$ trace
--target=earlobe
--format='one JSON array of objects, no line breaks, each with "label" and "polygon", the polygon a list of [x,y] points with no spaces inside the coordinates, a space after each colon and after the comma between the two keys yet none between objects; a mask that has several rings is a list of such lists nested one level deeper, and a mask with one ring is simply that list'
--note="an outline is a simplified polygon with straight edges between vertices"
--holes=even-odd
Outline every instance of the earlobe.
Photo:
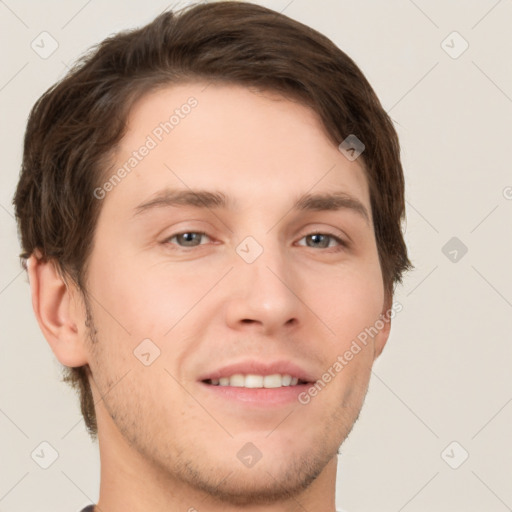
[{"label": "earlobe", "polygon": [[55,263],[51,260],[47,261],[40,258],[37,253],[33,253],[27,261],[27,266],[31,290],[32,304],[35,315],[41,330],[55,355],[61,364],[71,367],[78,367],[88,363],[83,341],[85,333],[83,328],[78,326],[84,325],[82,308],[77,307],[77,292],[76,287],[67,284],[59,272]]}]

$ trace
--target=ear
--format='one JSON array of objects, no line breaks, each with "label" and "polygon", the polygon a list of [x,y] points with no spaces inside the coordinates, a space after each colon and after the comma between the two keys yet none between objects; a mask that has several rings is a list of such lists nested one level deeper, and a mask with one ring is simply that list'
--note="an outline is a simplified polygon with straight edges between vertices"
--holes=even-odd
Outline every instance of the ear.
[{"label": "ear", "polygon": [[378,334],[374,338],[374,360],[378,358],[382,352],[387,341],[388,340],[391,328],[391,316],[392,300],[392,296],[386,295],[381,313],[379,318],[383,323],[384,325],[381,330],[380,328]]},{"label": "ear", "polygon": [[82,305],[77,287],[65,281],[58,270],[55,262],[51,260],[46,261],[38,257],[38,252],[31,254],[27,262],[33,309],[40,328],[58,361],[67,367],[79,367],[88,363],[84,342],[86,338],[85,317],[85,309]]}]

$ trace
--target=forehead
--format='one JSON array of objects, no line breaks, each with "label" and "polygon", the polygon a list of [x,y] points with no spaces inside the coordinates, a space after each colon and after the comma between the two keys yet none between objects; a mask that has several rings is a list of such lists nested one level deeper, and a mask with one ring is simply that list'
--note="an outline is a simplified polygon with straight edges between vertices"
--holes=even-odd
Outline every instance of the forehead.
[{"label": "forehead", "polygon": [[118,200],[139,203],[141,198],[149,198],[163,187],[189,189],[222,189],[227,196],[240,197],[246,205],[252,200],[255,204],[263,198],[282,202],[288,196],[295,198],[307,192],[345,191],[358,198],[369,208],[369,192],[362,160],[349,161],[329,138],[318,115],[308,107],[270,91],[259,91],[238,85],[198,83],[194,82],[165,87],[147,94],[136,102],[128,116],[126,133],[119,146],[114,164],[106,178],[124,166],[126,176],[109,195],[109,201]]}]

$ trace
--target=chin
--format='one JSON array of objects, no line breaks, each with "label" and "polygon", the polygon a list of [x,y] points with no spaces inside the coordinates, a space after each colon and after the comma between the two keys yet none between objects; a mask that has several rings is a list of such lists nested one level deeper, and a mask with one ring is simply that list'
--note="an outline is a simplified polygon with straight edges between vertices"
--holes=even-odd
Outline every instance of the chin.
[{"label": "chin", "polygon": [[199,469],[188,463],[181,473],[181,477],[186,479],[188,483],[206,492],[213,500],[238,506],[253,504],[270,504],[285,500],[298,495],[307,489],[323,471],[336,452],[336,446],[333,454],[320,453],[298,456],[279,457],[274,456],[272,461],[269,457],[262,457],[253,467],[246,467],[237,459],[233,464],[226,464],[226,459],[220,454],[215,468],[207,469],[204,465]]}]

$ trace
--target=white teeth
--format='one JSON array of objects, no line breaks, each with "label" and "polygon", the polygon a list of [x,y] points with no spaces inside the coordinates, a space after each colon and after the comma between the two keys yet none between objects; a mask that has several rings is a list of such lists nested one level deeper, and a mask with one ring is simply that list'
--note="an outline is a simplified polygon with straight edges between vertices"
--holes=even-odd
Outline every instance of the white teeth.
[{"label": "white teeth", "polygon": [[[245,376],[245,378],[244,387],[251,388],[259,388],[263,387],[263,380],[264,380],[263,376],[257,375],[252,375],[250,374]],[[230,381],[230,386],[231,384],[231,379]]]},{"label": "white teeth", "polygon": [[211,384],[214,385],[253,388],[276,388],[289,386],[298,384],[299,379],[290,375],[286,374],[283,375],[279,374],[268,375],[264,376],[255,374],[249,374],[245,375],[241,374],[235,374],[230,377],[223,377],[219,379],[211,379]]},{"label": "white teeth", "polygon": [[263,387],[268,388],[277,388],[282,386],[282,376],[279,374],[275,374],[273,375],[269,375],[264,377],[263,380]]},{"label": "white teeth", "polygon": [[237,386],[243,387],[244,385],[245,377],[241,374],[236,374],[227,379],[228,383],[228,385],[235,386],[239,387]]},{"label": "white teeth", "polygon": [[290,385],[292,381],[292,377],[289,375],[283,375],[282,378],[282,385],[284,386],[288,386]]}]

